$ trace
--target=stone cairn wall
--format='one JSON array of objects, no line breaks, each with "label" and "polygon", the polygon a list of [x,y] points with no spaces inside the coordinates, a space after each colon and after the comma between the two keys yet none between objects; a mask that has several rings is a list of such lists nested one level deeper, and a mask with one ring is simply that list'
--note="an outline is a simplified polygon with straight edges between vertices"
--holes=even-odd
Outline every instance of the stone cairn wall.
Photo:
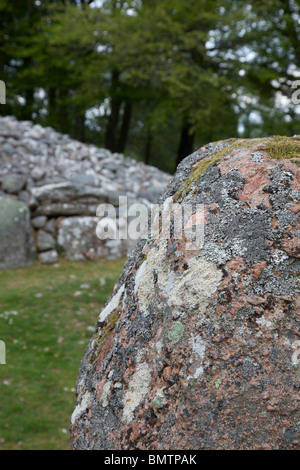
[{"label": "stone cairn wall", "polygon": [[[110,299],[100,314],[96,332],[88,347],[80,369],[77,387],[77,405],[71,418],[71,441],[75,449],[162,449],[300,449],[300,301],[299,297],[300,233],[299,221],[300,199],[300,138],[270,138],[253,140],[232,140],[208,145],[184,160],[162,198],[162,203],[175,211],[175,203],[204,205],[204,211],[194,212],[186,222],[183,238],[166,237],[163,229],[155,239],[140,242],[131,256]],[[190,227],[204,225],[204,244],[193,248]]]},{"label": "stone cairn wall", "polygon": [[119,196],[127,195],[129,203],[140,202],[148,205],[156,200],[171,177],[155,168],[117,154],[112,154],[107,150],[75,141],[49,128],[43,128],[30,122],[19,122],[11,117],[0,117],[0,268],[7,268],[31,265],[37,253],[41,263],[55,263],[60,253],[72,260],[107,258],[112,259],[123,256],[131,247],[130,241],[111,240],[101,241],[97,238],[95,228],[100,219],[96,217],[97,207],[102,203],[112,204],[116,207],[119,223],[122,224],[122,214],[118,214],[118,206]]}]

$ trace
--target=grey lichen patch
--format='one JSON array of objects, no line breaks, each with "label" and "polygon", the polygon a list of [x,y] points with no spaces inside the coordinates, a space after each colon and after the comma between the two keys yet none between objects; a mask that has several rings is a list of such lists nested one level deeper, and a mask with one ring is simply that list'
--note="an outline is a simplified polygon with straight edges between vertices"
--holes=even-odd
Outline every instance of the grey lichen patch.
[{"label": "grey lichen patch", "polygon": [[167,298],[168,305],[185,311],[192,310],[197,306],[202,310],[206,307],[208,299],[213,295],[222,279],[222,271],[218,269],[217,265],[203,258],[194,258],[189,261],[189,266],[183,274],[177,277],[172,270],[167,254],[167,243],[164,239],[157,247],[153,247],[149,253],[147,259],[139,269],[138,288],[139,305],[142,311],[146,314],[149,305],[155,297],[155,291],[154,286],[155,282]]},{"label": "grey lichen patch", "polygon": [[197,306],[205,308],[207,304],[207,300],[215,293],[222,279],[222,271],[216,267],[217,265],[202,258],[198,258],[193,261],[181,277],[175,280],[173,289],[171,291],[169,297],[169,304],[179,308],[191,310]]},{"label": "grey lichen patch", "polygon": [[193,351],[199,358],[199,359],[203,360],[205,356],[206,345],[206,341],[203,340],[200,336],[201,335],[192,335],[190,340],[189,343],[191,344]]},{"label": "grey lichen patch", "polygon": [[192,382],[198,379],[202,375],[204,371],[203,366],[204,362],[207,343],[206,341],[202,339],[200,335],[193,335],[192,333],[189,343],[192,347],[193,353],[193,358],[190,359],[190,363],[194,365],[194,371],[193,375],[189,375],[186,380],[191,380]]},{"label": "grey lichen patch", "polygon": [[138,292],[141,280],[144,272],[147,265],[147,260],[145,260],[140,266],[137,271],[135,276],[135,280],[134,293],[136,294]]},{"label": "grey lichen patch", "polygon": [[93,361],[99,352],[101,348],[104,343],[114,330],[116,325],[119,318],[120,312],[122,308],[122,303],[121,301],[125,291],[124,283],[118,290],[107,305],[102,311],[99,317],[98,324],[98,329],[91,344],[93,352],[90,356],[89,362],[93,362]]},{"label": "grey lichen patch", "polygon": [[134,418],[134,411],[139,405],[147,393],[151,378],[150,368],[146,362],[138,365],[136,372],[132,378],[129,384],[128,390],[123,400],[124,407],[123,414],[123,421],[126,421],[128,425]]},{"label": "grey lichen patch", "polygon": [[168,280],[169,262],[166,255],[167,245],[167,241],[161,241],[157,247],[153,247],[149,253],[147,259],[139,269],[140,275],[138,279],[139,291],[138,295],[140,307],[143,312],[146,313],[150,302],[154,299],[155,294],[154,287],[154,272],[157,279],[157,283],[159,287],[163,288]]},{"label": "grey lichen patch", "polygon": [[109,381],[107,382],[106,382],[103,388],[103,389],[101,397],[102,404],[104,408],[108,406],[109,400],[108,402],[108,398],[111,388],[112,384],[113,383]]},{"label": "grey lichen patch", "polygon": [[231,154],[235,149],[240,148],[250,148],[254,146],[258,143],[258,140],[244,139],[229,139],[226,143],[227,145],[222,146],[220,149],[212,151],[208,156],[195,163],[191,170],[190,175],[186,178],[173,198],[174,202],[178,201],[185,197],[191,191],[192,187],[196,184],[199,179],[212,165],[216,165],[226,157],[226,156]]},{"label": "grey lichen patch", "polygon": [[113,311],[118,308],[119,303],[122,296],[123,295],[125,286],[124,287],[124,283],[119,289],[115,295],[111,300],[107,306],[103,309],[99,317],[99,320],[101,323],[104,322]]},{"label": "grey lichen patch", "polygon": [[178,343],[182,337],[185,329],[184,325],[180,322],[176,322],[172,327],[169,332],[168,335],[169,340],[174,344]]},{"label": "grey lichen patch", "polygon": [[91,402],[91,394],[88,392],[86,392],[83,396],[81,401],[76,407],[72,415],[71,420],[71,424],[74,424],[79,417],[87,410]]},{"label": "grey lichen patch", "polygon": [[273,326],[272,322],[267,319],[266,319],[264,315],[263,314],[260,318],[256,319],[256,322],[260,327],[268,329],[273,328]]}]

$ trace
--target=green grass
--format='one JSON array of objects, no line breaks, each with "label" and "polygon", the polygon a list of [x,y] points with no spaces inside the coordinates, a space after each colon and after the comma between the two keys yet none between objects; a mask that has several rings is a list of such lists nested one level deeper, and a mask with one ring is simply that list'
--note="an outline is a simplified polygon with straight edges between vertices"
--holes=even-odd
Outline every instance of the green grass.
[{"label": "green grass", "polygon": [[[76,262],[61,261],[58,266],[34,266],[30,268],[0,272],[0,339],[6,343],[6,365],[0,365],[0,449],[39,450],[57,450],[70,449],[68,433],[70,420],[75,404],[75,387],[79,365],[92,334],[89,327],[95,327],[101,306],[106,302],[122,270],[124,260],[116,262]],[[101,287],[99,279],[106,278],[106,284]],[[81,284],[90,284],[88,289],[81,288]],[[82,294],[73,296],[78,290]],[[15,311],[17,315],[10,314]]]}]

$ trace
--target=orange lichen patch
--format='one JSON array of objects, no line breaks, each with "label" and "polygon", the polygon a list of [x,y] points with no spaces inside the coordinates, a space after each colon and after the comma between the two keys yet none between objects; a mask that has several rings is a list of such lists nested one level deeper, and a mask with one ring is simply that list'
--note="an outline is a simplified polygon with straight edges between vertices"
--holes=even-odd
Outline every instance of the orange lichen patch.
[{"label": "orange lichen patch", "polygon": [[169,380],[172,374],[172,367],[170,366],[166,367],[165,368],[163,371],[163,377],[166,383],[168,383]]},{"label": "orange lichen patch", "polygon": [[267,267],[267,263],[264,261],[262,262],[254,264],[251,268],[250,271],[252,275],[254,280],[257,280],[263,271]]},{"label": "orange lichen patch", "polygon": [[[229,261],[226,264],[225,268],[227,273],[241,273],[245,268],[245,262],[243,258],[241,257],[236,257],[234,258],[233,258]],[[224,280],[226,281],[227,277],[226,276]]]},{"label": "orange lichen patch", "polygon": [[213,203],[208,206],[208,211],[214,214],[216,214],[219,210],[218,204],[217,203]]},{"label": "orange lichen patch", "polygon": [[132,431],[129,436],[129,440],[135,442],[133,441],[137,441],[139,436],[141,435],[145,435],[147,433],[147,429],[145,425],[145,423],[137,422],[139,423],[133,423],[132,427]]},{"label": "orange lichen patch", "polygon": [[103,376],[101,380],[101,381],[96,384],[96,400],[99,401],[100,401],[102,393],[103,393],[103,388],[107,380],[106,376]]},{"label": "orange lichen patch", "polygon": [[119,340],[119,341],[125,344],[126,343],[127,335],[127,331],[125,327],[126,326],[123,326],[120,331],[119,336],[118,334]]},{"label": "orange lichen patch", "polygon": [[290,207],[289,206],[289,210],[295,214],[299,214],[298,213],[300,210],[300,202],[296,204]]},{"label": "orange lichen patch", "polygon": [[245,297],[246,302],[247,302],[252,305],[257,306],[262,305],[266,303],[266,298],[257,295],[251,294],[247,295]]},{"label": "orange lichen patch", "polygon": [[191,216],[184,227],[184,230],[192,229],[191,228],[196,225],[201,225],[208,222],[207,221],[203,212],[197,212]]},{"label": "orange lichen patch", "polygon": [[289,238],[285,238],[282,242],[282,248],[288,255],[299,259],[300,257],[300,241],[299,237],[293,236],[295,237],[288,239]]},{"label": "orange lichen patch", "polygon": [[266,208],[270,208],[271,205],[269,199],[269,195],[263,191],[264,186],[268,184],[270,171],[268,167],[270,163],[269,156],[264,152],[260,152],[260,157],[261,161],[257,162],[252,160],[255,152],[257,152],[257,146],[249,149],[242,149],[235,154],[234,158],[228,160],[224,160],[219,164],[219,168],[222,174],[227,174],[229,170],[236,169],[242,175],[245,181],[245,184],[243,188],[239,190],[238,196],[240,201],[247,201],[247,206],[254,207],[263,204]]}]

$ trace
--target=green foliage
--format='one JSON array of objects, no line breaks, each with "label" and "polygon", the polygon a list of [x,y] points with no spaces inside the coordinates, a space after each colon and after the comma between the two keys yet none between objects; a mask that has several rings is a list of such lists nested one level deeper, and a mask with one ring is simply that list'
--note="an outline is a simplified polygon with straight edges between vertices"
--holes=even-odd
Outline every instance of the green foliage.
[{"label": "green foliage", "polygon": [[[113,151],[126,152],[172,171],[176,160],[195,148],[210,141],[238,135],[239,124],[243,126],[243,137],[252,137],[275,133],[291,135],[298,132],[299,118],[294,105],[278,106],[279,94],[290,97],[295,68],[300,64],[300,46],[298,26],[299,12],[295,4],[286,0],[241,1],[175,0],[134,0],[128,1],[104,0],[101,7],[91,8],[92,1],[45,0],[41,2],[0,0],[0,78],[6,80],[8,91],[8,105],[0,111],[51,126],[74,137],[107,146]],[[94,110],[93,116],[86,121],[90,109]],[[253,113],[260,119],[253,119]]]}]

